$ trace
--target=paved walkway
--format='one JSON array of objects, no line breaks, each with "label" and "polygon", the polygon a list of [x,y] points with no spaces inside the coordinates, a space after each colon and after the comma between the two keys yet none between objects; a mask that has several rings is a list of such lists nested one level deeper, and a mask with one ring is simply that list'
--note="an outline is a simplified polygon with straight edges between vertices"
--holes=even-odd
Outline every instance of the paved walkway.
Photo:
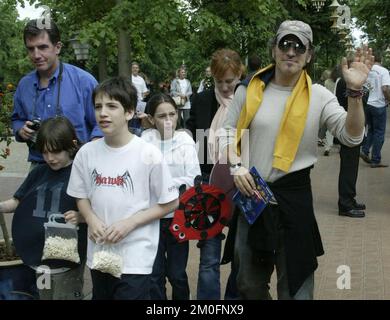
[{"label": "paved walkway", "polygon": [[[336,146],[328,157],[322,156],[323,148],[319,148],[319,160],[312,173],[314,200],[315,210],[325,249],[325,255],[319,259],[319,268],[315,275],[315,299],[390,299],[390,168],[380,168],[372,169],[365,163],[361,161],[359,171],[357,190],[358,195],[357,199],[367,204],[366,217],[361,219],[338,216],[337,199],[337,189],[339,166],[339,155]],[[12,155],[5,161],[1,159],[0,164],[7,166],[0,174],[0,201],[10,197],[23,180],[28,171],[26,149],[22,143],[12,143]],[[194,241],[191,245],[188,272],[192,297],[196,299],[196,286],[199,258],[199,252]],[[351,289],[337,289],[337,278],[346,274],[345,269],[339,270],[343,273],[336,273],[340,265],[349,267],[351,274]],[[390,163],[390,129],[388,129],[383,150],[383,162]],[[222,292],[225,287],[230,266],[221,266]],[[86,273],[86,293],[90,291],[91,285],[88,273]],[[275,276],[273,276],[271,290],[275,298]]]}]

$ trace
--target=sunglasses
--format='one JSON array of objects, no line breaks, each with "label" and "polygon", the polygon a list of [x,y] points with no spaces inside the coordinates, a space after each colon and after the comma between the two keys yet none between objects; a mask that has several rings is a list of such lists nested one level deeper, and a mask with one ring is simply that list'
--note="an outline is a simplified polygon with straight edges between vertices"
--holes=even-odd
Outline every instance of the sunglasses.
[{"label": "sunglasses", "polygon": [[291,48],[293,48],[296,53],[299,54],[303,54],[305,53],[307,49],[305,45],[301,44],[300,42],[285,40],[279,42],[278,47],[282,52],[286,53]]}]

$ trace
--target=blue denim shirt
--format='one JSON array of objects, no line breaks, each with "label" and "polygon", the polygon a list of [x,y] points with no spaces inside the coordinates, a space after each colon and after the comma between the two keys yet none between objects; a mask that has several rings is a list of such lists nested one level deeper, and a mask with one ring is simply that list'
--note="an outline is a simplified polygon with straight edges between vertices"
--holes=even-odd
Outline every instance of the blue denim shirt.
[{"label": "blue denim shirt", "polygon": [[[18,85],[14,98],[14,108],[12,116],[12,125],[16,140],[20,142],[24,142],[17,132],[23,127],[25,121],[39,118],[41,121],[59,115],[63,115],[71,121],[75,128],[79,140],[83,143],[90,141],[93,137],[101,137],[103,135],[96,123],[92,98],[92,93],[97,84],[96,79],[89,73],[79,68],[69,64],[63,63],[63,70],[60,95],[60,110],[56,111],[57,102],[58,86],[59,66],[49,81],[48,88],[41,88],[39,82],[39,76],[36,70],[22,78]],[[29,151],[28,161],[34,161],[43,162],[43,158],[40,153],[30,148]]]}]

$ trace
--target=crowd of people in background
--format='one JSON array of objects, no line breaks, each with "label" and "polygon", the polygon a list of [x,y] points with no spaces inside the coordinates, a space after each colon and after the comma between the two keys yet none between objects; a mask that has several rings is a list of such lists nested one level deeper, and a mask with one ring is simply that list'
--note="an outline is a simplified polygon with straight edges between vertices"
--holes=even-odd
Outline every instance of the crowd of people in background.
[{"label": "crowd of people in background", "polygon": [[[172,285],[172,300],[189,300],[191,296],[186,269],[189,255],[189,242],[179,242],[169,231],[179,202],[179,188],[192,188],[200,175],[203,184],[210,184],[210,173],[222,158],[228,160],[230,175],[226,176],[244,196],[251,197],[258,187],[250,171],[254,166],[268,184],[275,198],[252,225],[237,207],[229,221],[228,236],[223,250],[223,233],[198,241],[200,255],[196,299],[221,300],[220,262],[232,264],[224,299],[271,299],[269,288],[272,272],[277,271],[277,293],[279,299],[313,299],[315,272],[318,266],[317,257],[325,253],[314,213],[310,173],[318,158],[318,137],[326,138],[324,155],[329,157],[335,138],[340,146],[340,161],[338,210],[342,217],[364,218],[366,206],[356,200],[356,185],[360,157],[373,168],[387,168],[381,157],[390,95],[390,78],[388,70],[380,66],[380,57],[367,48],[359,49],[323,77],[324,85],[312,83],[308,70],[313,61],[314,44],[312,28],[302,21],[288,20],[281,23],[272,40],[270,51],[272,63],[265,67],[257,54],[249,55],[246,67],[237,51],[226,48],[215,50],[196,89],[188,78],[185,65],[179,65],[174,78],[160,82],[154,89],[136,61],[131,63],[131,78],[115,77],[99,83],[91,74],[59,59],[62,45],[59,30],[53,21],[50,29],[39,29],[35,19],[26,24],[24,40],[28,55],[35,69],[19,81],[15,95],[12,123],[16,141],[28,144],[30,173],[11,199],[0,202],[0,213],[15,212],[12,231],[16,249],[24,263],[25,286],[14,290],[24,290],[37,299],[81,299],[84,267],[90,268],[93,288],[92,299],[167,299],[166,280]],[[78,245],[81,259],[79,264],[52,263],[53,286],[47,291],[35,286],[45,239],[44,225],[53,212],[63,212],[65,222],[79,225]],[[101,250],[121,256],[121,272],[119,277],[94,266],[95,254]],[[208,135],[198,138],[197,130],[207,131]]]}]

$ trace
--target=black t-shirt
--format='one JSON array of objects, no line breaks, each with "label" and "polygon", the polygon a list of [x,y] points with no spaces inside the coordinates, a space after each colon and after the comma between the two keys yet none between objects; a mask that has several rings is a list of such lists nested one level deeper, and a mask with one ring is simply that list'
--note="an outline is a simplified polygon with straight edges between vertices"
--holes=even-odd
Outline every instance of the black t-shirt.
[{"label": "black t-shirt", "polygon": [[[56,171],[52,170],[47,164],[42,164],[32,170],[26,179],[13,196],[20,201],[18,206],[15,211],[12,224],[12,232],[13,240],[17,253],[26,265],[37,266],[44,264],[52,268],[65,267],[73,267],[77,265],[73,263],[61,260],[41,261],[45,238],[45,234],[44,223],[48,221],[48,217],[53,213],[64,213],[70,210],[78,210],[75,199],[69,196],[66,192],[71,171],[71,165]],[[78,248],[81,261],[85,261],[87,242],[87,225],[83,223],[79,224],[78,239]]]}]

